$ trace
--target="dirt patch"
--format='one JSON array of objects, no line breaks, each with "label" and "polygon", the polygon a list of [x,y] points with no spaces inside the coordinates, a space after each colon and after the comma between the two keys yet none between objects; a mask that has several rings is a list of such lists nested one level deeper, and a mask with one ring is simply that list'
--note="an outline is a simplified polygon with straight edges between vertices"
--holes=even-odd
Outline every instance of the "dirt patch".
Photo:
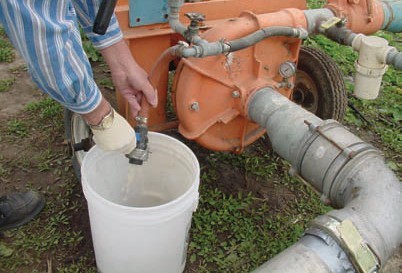
[{"label": "dirt patch", "polygon": [[15,79],[15,81],[8,91],[4,92],[0,92],[0,102],[2,102],[0,110],[0,119],[8,119],[10,116],[15,115],[25,107],[29,103],[37,100],[43,97],[43,95],[32,81],[27,71],[25,63],[18,55],[17,58],[13,63],[7,64],[2,63],[0,66],[0,79]]}]

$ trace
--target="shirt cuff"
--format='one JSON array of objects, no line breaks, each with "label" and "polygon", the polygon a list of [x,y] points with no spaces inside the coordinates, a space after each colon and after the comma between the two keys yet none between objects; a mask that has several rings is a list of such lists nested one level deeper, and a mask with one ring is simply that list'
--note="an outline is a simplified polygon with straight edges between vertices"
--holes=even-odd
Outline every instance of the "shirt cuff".
[{"label": "shirt cuff", "polygon": [[100,50],[108,47],[122,40],[123,39],[123,35],[122,33],[115,15],[113,15],[110,22],[109,26],[105,34],[101,35],[97,34],[92,31],[92,26],[83,29],[87,36],[91,41],[96,49]]}]

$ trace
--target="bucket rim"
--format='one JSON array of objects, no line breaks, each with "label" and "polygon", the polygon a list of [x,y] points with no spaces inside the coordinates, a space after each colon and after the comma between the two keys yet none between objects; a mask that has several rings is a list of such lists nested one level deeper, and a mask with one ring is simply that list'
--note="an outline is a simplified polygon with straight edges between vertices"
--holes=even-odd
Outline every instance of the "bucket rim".
[{"label": "bucket rim", "polygon": [[200,167],[199,162],[197,158],[191,149],[186,145],[180,141],[172,137],[165,134],[154,132],[149,132],[149,135],[163,138],[167,139],[172,140],[182,146],[186,152],[191,156],[192,162],[195,167],[195,180],[192,184],[183,194],[172,200],[168,202],[161,205],[154,206],[148,207],[135,207],[118,204],[107,199],[101,195],[91,187],[91,185],[84,180],[85,174],[87,168],[83,168],[83,166],[89,164],[86,160],[90,154],[98,151],[102,151],[106,155],[109,153],[115,153],[115,151],[103,151],[95,145],[89,150],[83,160],[81,168],[82,174],[81,185],[82,183],[83,190],[85,197],[88,197],[88,194],[92,195],[96,199],[109,206],[120,210],[134,212],[132,211],[145,212],[152,212],[154,211],[160,213],[164,209],[168,209],[174,206],[179,203],[182,203],[184,199],[188,199],[193,192],[195,197],[198,201],[198,192],[200,181]]}]

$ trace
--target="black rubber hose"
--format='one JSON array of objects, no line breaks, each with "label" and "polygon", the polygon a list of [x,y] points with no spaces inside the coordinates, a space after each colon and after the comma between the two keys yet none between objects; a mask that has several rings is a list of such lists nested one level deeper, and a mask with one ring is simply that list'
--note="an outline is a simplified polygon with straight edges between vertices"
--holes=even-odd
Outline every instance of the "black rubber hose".
[{"label": "black rubber hose", "polygon": [[100,6],[96,16],[93,28],[93,32],[98,34],[103,36],[106,32],[108,27],[115,8],[117,1],[118,0],[103,0]]},{"label": "black rubber hose", "polygon": [[356,36],[356,35],[352,30],[348,29],[345,27],[341,27],[333,26],[325,31],[325,36],[334,41],[340,44],[350,46],[352,45],[353,40]]}]

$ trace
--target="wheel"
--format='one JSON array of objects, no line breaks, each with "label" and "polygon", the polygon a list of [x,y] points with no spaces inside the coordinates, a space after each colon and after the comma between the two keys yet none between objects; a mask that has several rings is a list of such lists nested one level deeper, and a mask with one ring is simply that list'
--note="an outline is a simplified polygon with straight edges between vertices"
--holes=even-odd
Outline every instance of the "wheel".
[{"label": "wheel", "polygon": [[332,58],[320,50],[315,48],[307,47],[302,46],[300,50],[294,90],[291,98],[294,102],[323,119],[334,119],[340,121],[343,119],[347,105],[347,94],[342,72]]},{"label": "wheel", "polygon": [[81,177],[81,165],[85,155],[87,151],[91,148],[93,144],[92,139],[92,135],[91,131],[89,127],[79,114],[74,113],[67,109],[64,109],[64,123],[66,138],[70,145],[72,156],[72,164],[77,177],[80,179]]},{"label": "wheel", "polygon": [[[66,140],[70,143],[70,149],[72,156],[72,164],[77,177],[77,178],[81,179],[81,165],[86,153],[94,144],[92,140],[92,133],[89,127],[79,114],[77,114],[67,109],[64,109],[64,124]],[[105,89],[101,89],[102,94],[105,99],[109,102],[114,109],[118,109],[118,105],[115,92]]]}]

